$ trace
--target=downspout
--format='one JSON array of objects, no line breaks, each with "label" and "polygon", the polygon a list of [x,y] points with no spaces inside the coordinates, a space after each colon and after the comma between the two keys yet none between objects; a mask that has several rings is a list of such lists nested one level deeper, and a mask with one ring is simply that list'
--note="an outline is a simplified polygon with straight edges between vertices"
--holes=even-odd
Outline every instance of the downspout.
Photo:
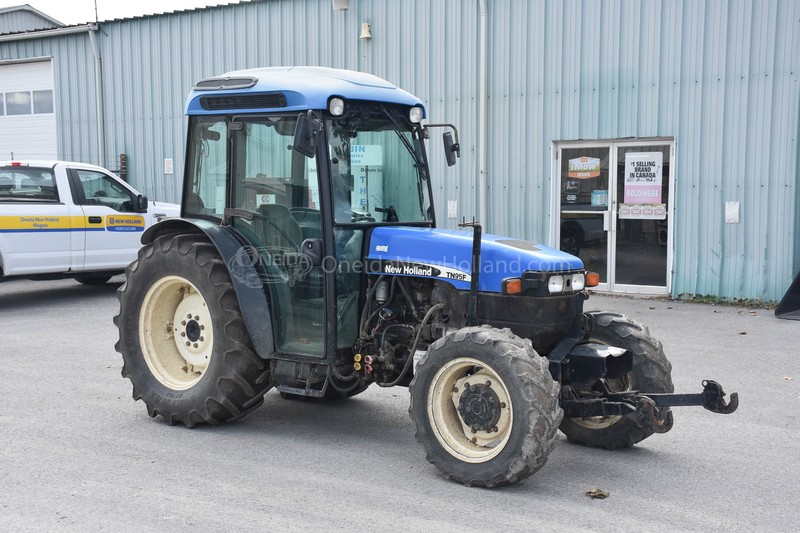
[{"label": "downspout", "polygon": [[102,72],[102,61],[98,45],[95,36],[95,32],[100,28],[95,24],[90,27],[88,33],[90,40],[94,59],[95,73],[96,117],[97,115],[97,147],[99,159],[97,165],[105,167],[109,165],[105,158],[104,135],[104,108],[103,95]]},{"label": "downspout", "polygon": [[487,82],[487,63],[488,33],[487,28],[488,10],[486,0],[479,0],[480,16],[479,73],[479,102],[478,117],[479,121],[478,128],[480,139],[478,150],[479,179],[478,184],[478,219],[484,228],[489,228],[487,217],[487,153],[488,149],[487,120],[488,101]]}]

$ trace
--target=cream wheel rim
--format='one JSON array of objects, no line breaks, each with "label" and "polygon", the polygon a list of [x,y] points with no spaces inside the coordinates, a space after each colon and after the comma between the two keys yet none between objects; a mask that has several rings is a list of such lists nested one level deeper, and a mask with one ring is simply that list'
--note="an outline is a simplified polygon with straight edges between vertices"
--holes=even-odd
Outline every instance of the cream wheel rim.
[{"label": "cream wheel rim", "polygon": [[436,372],[429,388],[428,418],[435,437],[446,451],[459,460],[470,463],[481,463],[489,461],[501,453],[510,438],[513,421],[513,408],[507,387],[497,372],[485,363],[474,358],[464,357],[449,361]]},{"label": "cream wheel rim", "polygon": [[211,316],[205,300],[194,284],[179,276],[165,276],[151,286],[143,300],[139,329],[139,339],[144,359],[153,376],[162,384],[173,390],[185,390],[196,384],[203,376],[211,360],[213,349],[213,334]]}]

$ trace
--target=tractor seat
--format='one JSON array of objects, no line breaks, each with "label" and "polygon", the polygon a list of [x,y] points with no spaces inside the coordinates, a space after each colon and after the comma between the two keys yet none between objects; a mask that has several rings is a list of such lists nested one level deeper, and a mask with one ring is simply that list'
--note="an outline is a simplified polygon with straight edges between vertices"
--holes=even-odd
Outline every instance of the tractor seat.
[{"label": "tractor seat", "polygon": [[269,248],[278,248],[290,251],[299,252],[303,239],[303,232],[287,207],[281,204],[264,204],[258,207],[258,213],[264,217],[266,221],[255,219],[255,229],[262,244]]}]

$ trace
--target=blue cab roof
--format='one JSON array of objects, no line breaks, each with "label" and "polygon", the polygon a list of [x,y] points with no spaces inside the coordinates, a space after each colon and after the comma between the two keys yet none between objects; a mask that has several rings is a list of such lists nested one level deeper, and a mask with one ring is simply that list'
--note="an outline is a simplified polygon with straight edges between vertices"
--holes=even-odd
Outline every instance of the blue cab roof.
[{"label": "blue cab roof", "polygon": [[[425,116],[423,103],[415,96],[374,75],[355,71],[323,67],[295,66],[251,69],[228,72],[220,76],[199,82],[190,94],[186,106],[186,115],[207,115],[233,112],[240,113],[250,113],[284,111],[298,111],[327,108],[329,98],[336,96],[346,99],[363,100],[422,107]],[[228,107],[242,101],[234,97],[272,93],[284,94],[286,104],[279,107]],[[202,105],[202,97],[227,97],[232,97],[224,108],[209,109]],[[251,80],[244,84],[226,83],[226,80]]]}]

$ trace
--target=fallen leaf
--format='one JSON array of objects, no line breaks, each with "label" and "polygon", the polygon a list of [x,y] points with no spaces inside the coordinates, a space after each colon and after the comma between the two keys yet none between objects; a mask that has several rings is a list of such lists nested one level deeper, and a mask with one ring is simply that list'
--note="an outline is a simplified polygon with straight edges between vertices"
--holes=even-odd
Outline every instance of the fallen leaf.
[{"label": "fallen leaf", "polygon": [[751,311],[750,314],[752,316],[757,316],[757,312],[753,311]]},{"label": "fallen leaf", "polygon": [[792,381],[794,378],[788,376],[784,376],[783,379],[786,381]]},{"label": "fallen leaf", "polygon": [[599,488],[594,488],[584,494],[594,499],[605,499],[611,494]]},{"label": "fallen leaf", "polygon": [[717,313],[721,313],[721,311],[719,310],[715,310],[712,312]]},{"label": "fallen leaf", "polygon": [[739,332],[739,335],[747,335],[747,332],[743,331],[744,332]]},{"label": "fallen leaf", "polygon": [[650,306],[649,308],[650,310],[654,310],[657,308],[653,306]]}]

